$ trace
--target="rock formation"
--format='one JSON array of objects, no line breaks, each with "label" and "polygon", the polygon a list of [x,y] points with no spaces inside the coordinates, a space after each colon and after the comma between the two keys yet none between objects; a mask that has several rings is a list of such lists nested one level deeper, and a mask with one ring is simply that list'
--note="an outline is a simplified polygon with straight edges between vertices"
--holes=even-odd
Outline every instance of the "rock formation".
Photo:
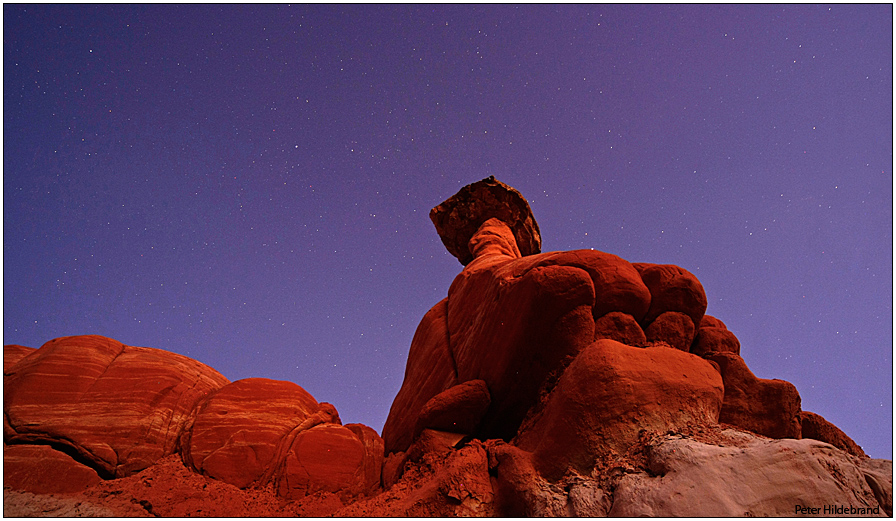
[{"label": "rock formation", "polygon": [[540,231],[529,206],[520,193],[492,177],[470,185],[432,210],[431,217],[446,248],[464,265],[443,299],[425,314],[411,342],[404,380],[380,435],[363,424],[342,425],[337,410],[291,382],[254,378],[232,382],[199,362],[158,349],[133,347],[99,336],[56,338],[38,349],[12,345],[4,347],[4,513],[8,515],[321,516],[792,516],[834,505],[853,515],[892,515],[892,461],[869,459],[853,440],[819,415],[801,410],[799,393],[791,383],[755,377],[740,355],[741,343],[722,321],[707,314],[705,290],[694,275],[679,266],[629,262],[612,254],[591,250],[541,253]]}]

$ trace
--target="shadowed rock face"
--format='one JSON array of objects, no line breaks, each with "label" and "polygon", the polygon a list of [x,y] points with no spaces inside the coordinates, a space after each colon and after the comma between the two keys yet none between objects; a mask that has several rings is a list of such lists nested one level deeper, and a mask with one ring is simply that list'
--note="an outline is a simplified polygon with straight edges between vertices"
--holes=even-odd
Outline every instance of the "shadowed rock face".
[{"label": "shadowed rock face", "polygon": [[445,245],[465,265],[442,300],[425,314],[412,340],[404,378],[380,437],[371,427],[342,423],[334,406],[317,400],[295,383],[258,378],[230,381],[199,362],[157,349],[132,347],[98,335],[51,340],[39,349],[11,345],[4,347],[4,515],[22,515],[297,516],[686,516],[795,515],[794,505],[821,506],[834,503],[868,515],[892,515],[892,461],[870,460],[846,434],[817,414],[801,411],[799,394],[790,382],[757,378],[739,355],[742,345],[721,320],[706,314],[707,299],[695,275],[678,266],[630,262],[608,253],[592,250],[540,253],[539,229],[523,196],[491,177],[466,187],[430,214]]}]

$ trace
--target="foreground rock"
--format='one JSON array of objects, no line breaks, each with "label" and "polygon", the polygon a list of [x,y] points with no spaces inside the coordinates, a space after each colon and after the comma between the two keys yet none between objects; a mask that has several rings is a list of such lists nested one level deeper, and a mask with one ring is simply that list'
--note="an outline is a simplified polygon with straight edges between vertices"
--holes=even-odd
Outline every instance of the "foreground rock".
[{"label": "foreground rock", "polygon": [[[891,516],[892,498],[879,497],[869,484],[869,479],[878,479],[881,470],[874,464],[866,465],[867,459],[853,457],[828,444],[814,440],[767,440],[732,431],[725,431],[728,445],[721,446],[676,436],[667,436],[649,448],[646,471],[626,475],[618,482],[610,515],[618,517],[679,517],[791,516],[809,513],[797,507],[817,508],[816,515],[850,514],[861,516]],[[886,460],[885,465],[892,481],[892,462]],[[832,505],[846,511],[823,511]]]}]

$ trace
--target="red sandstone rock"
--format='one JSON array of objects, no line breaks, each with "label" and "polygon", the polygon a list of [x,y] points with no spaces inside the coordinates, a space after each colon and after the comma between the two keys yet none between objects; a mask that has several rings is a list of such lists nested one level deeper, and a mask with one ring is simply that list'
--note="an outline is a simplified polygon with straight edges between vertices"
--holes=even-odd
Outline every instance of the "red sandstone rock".
[{"label": "red sandstone rock", "polygon": [[501,515],[494,508],[494,494],[488,470],[488,457],[484,445],[475,440],[468,445],[445,453],[438,458],[431,458],[424,462],[414,463],[399,482],[381,494],[372,498],[357,501],[333,513],[335,517],[480,517]]},{"label": "red sandstone rock", "polygon": [[726,325],[719,319],[713,316],[709,315],[704,315],[699,324],[699,328],[708,327],[714,327],[723,329],[727,329]]},{"label": "red sandstone rock", "polygon": [[363,462],[364,472],[364,485],[362,492],[367,494],[372,493],[377,489],[381,487],[382,481],[382,471],[384,464],[384,441],[375,430],[368,426],[356,423],[344,425],[346,428],[353,432],[364,447],[365,453]]},{"label": "red sandstone rock", "polygon": [[707,359],[716,362],[719,366],[724,383],[724,401],[718,421],[739,427],[772,438],[800,438],[800,395],[791,383],[776,379],[771,380],[758,378],[751,372],[742,358],[732,353],[723,353],[713,352],[706,355]]},{"label": "red sandstone rock", "polygon": [[636,346],[645,344],[647,340],[646,335],[636,320],[630,315],[620,312],[611,312],[595,320],[595,333],[594,340],[605,339],[611,339],[629,345]]},{"label": "red sandstone rock", "polygon": [[317,492],[327,492],[336,494],[344,499],[359,495],[368,489],[365,461],[367,454],[365,446],[351,430],[338,424],[323,423],[298,433],[287,454],[281,469],[277,474],[276,481],[278,495],[288,499],[298,499]]},{"label": "red sandstone rock", "polygon": [[668,311],[677,311],[689,316],[695,326],[700,324],[707,307],[707,301],[704,290],[698,279],[690,272],[678,266],[643,263],[634,263],[633,265],[641,275],[643,281],[649,290],[651,296],[650,307],[642,323],[649,324],[658,316]]},{"label": "red sandstone rock", "polygon": [[453,196],[431,210],[430,216],[445,246],[465,266],[474,258],[469,249],[470,240],[484,222],[491,218],[496,218],[507,224],[511,229],[522,256],[540,253],[541,239],[539,229],[527,201],[518,191],[490,177],[466,186]]},{"label": "red sandstone rock", "polygon": [[393,402],[382,432],[386,453],[406,451],[413,440],[415,424],[424,405],[434,396],[457,383],[456,370],[449,344],[447,321],[447,297],[434,306],[426,313],[418,326],[411,343],[403,384]]},{"label": "red sandstone rock", "polygon": [[83,490],[101,481],[95,470],[74,460],[73,458],[46,445],[14,445],[4,446],[3,461],[3,477],[4,487],[10,487],[15,490],[37,493],[68,493]]},{"label": "red sandstone rock", "polygon": [[635,348],[610,340],[599,340],[581,352],[563,374],[541,413],[523,427],[516,440],[516,446],[533,453],[536,469],[549,480],[557,479],[570,467],[582,473],[589,472],[598,457],[614,452],[623,452],[638,439],[639,431],[665,432],[682,428],[689,424],[710,425],[717,423],[723,395],[722,378],[709,363],[694,355],[666,347]]},{"label": "red sandstone rock", "polygon": [[3,358],[4,374],[8,372],[18,362],[25,357],[36,351],[36,349],[29,347],[13,344],[4,345],[3,354]]},{"label": "red sandstone rock", "polygon": [[4,379],[4,436],[8,443],[55,443],[65,445],[104,477],[122,477],[143,469],[175,450],[176,443],[192,410],[206,395],[228,383],[227,379],[211,368],[181,355],[157,349],[126,346],[112,339],[92,335],[60,338],[46,343],[37,351],[15,365]]},{"label": "red sandstone rock", "polygon": [[429,400],[421,411],[415,427],[415,436],[424,429],[432,429],[465,434],[472,434],[475,430],[490,404],[490,397],[488,389],[484,381],[480,380],[471,380],[455,386],[440,393]]},{"label": "red sandstone rock", "polygon": [[587,273],[582,269],[566,266],[548,266],[534,268],[518,278],[505,278],[488,269],[471,271],[475,261],[455,280],[449,291],[448,304],[449,335],[459,381],[478,379],[485,381],[491,394],[491,406],[481,426],[483,436],[508,438],[513,436],[519,423],[537,399],[539,391],[547,375],[558,367],[566,356],[573,356],[593,339],[594,324],[591,307],[594,300],[593,287]]},{"label": "red sandstone rock", "polygon": [[235,381],[219,390],[199,407],[192,427],[184,437],[183,457],[186,464],[197,471],[241,488],[245,488],[261,479],[270,468],[279,464],[289,447],[283,445],[292,441],[287,435],[319,410],[318,402],[301,387],[291,382],[256,378]]},{"label": "red sandstone rock", "polygon": [[802,438],[808,438],[818,440],[827,443],[856,456],[863,457],[867,457],[862,448],[841,430],[833,424],[829,422],[820,415],[807,411],[800,411],[801,429],[801,434]]},{"label": "red sandstone rock", "polygon": [[667,311],[658,316],[645,330],[647,340],[651,342],[664,342],[677,349],[688,352],[695,336],[695,332],[693,323],[689,317],[683,313],[672,311]]},{"label": "red sandstone rock", "polygon": [[712,352],[726,352],[739,355],[740,351],[740,342],[733,333],[724,328],[702,326],[698,331],[690,350],[691,352],[700,356],[704,356]]}]

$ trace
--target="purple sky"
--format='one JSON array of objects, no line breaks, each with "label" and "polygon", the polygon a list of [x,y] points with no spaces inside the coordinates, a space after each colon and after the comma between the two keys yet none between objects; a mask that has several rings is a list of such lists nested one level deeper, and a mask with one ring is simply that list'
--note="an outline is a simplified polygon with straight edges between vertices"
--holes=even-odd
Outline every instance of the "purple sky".
[{"label": "purple sky", "polygon": [[410,340],[422,315],[443,297],[462,266],[445,251],[428,217],[429,210],[463,186],[492,174],[527,197],[542,230],[544,251],[594,248],[637,261],[678,264],[697,275],[708,294],[708,313],[722,319],[741,341],[744,360],[759,377],[791,380],[801,392],[803,408],[824,415],[875,457],[892,458],[892,194],[892,5],[384,6],[269,5],[29,6],[4,4],[4,341],[37,347],[54,337],[98,333],[130,344],[171,350],[207,363],[232,380],[253,376],[290,380],[337,407],[344,422],[362,422],[380,431],[402,381]]}]

